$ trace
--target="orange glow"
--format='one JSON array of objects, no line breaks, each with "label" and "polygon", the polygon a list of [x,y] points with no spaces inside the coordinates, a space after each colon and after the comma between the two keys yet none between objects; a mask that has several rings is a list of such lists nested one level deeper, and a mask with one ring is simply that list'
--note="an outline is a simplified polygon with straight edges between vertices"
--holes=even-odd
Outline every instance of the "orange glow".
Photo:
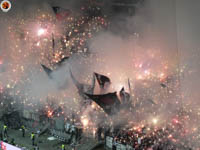
[{"label": "orange glow", "polygon": [[53,116],[53,111],[48,110],[47,116],[49,117],[49,118]]}]

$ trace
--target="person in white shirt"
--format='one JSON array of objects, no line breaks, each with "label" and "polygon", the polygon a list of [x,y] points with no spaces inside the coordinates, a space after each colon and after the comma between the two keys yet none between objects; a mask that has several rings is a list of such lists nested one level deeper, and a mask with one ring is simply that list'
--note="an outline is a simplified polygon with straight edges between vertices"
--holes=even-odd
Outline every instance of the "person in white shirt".
[{"label": "person in white shirt", "polygon": [[67,133],[69,133],[71,125],[68,123],[66,123],[65,128]]}]

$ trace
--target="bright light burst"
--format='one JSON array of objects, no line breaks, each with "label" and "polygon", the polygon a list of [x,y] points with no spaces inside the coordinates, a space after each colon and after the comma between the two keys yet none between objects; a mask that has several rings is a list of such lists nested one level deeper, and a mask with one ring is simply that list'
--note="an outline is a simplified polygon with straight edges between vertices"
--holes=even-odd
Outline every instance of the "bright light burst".
[{"label": "bright light burst", "polygon": [[46,30],[42,28],[40,28],[37,33],[38,36],[41,36],[45,34],[46,32]]},{"label": "bright light burst", "polygon": [[157,118],[153,118],[152,121],[152,122],[155,126],[158,122],[158,119]]},{"label": "bright light burst", "polygon": [[89,120],[86,118],[85,118],[81,120],[84,127],[87,127],[89,123]]}]

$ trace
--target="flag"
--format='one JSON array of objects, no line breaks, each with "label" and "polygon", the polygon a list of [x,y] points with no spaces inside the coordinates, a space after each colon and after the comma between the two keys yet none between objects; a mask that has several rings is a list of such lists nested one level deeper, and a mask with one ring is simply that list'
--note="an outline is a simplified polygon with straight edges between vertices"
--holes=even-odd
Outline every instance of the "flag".
[{"label": "flag", "polygon": [[83,93],[86,93],[93,94],[95,83],[94,84],[94,79],[93,77],[92,85],[88,85],[80,83],[76,80],[71,71],[70,69],[70,74],[73,82],[78,90],[79,95],[84,99],[85,99],[85,100],[89,98]]},{"label": "flag", "polygon": [[57,19],[61,21],[62,20],[63,20],[71,14],[71,11],[68,9],[62,8],[58,6],[53,6],[52,8],[55,14]]},{"label": "flag", "polygon": [[120,91],[120,97],[122,97],[124,95],[125,91],[124,87],[122,87],[122,89]]},{"label": "flag", "polygon": [[128,77],[128,82],[129,92],[132,93],[132,91],[129,78]]},{"label": "flag", "polygon": [[154,105],[156,105],[156,103],[151,99],[147,99],[147,101],[148,101]]},{"label": "flag", "polygon": [[71,69],[70,71],[70,75],[72,79],[73,82],[79,91],[81,91],[83,88],[81,84],[77,81],[73,75]]},{"label": "flag", "polygon": [[125,103],[130,102],[130,94],[126,92],[125,91],[124,86],[120,91],[120,96],[122,103]]},{"label": "flag", "polygon": [[113,92],[115,93],[109,93],[101,95],[93,95],[86,93],[84,94],[86,95],[92,100],[100,106],[104,111],[106,113],[110,115],[111,115],[116,112],[116,109],[119,109],[120,103],[120,102],[117,96],[117,92]]},{"label": "flag", "polygon": [[172,83],[174,81],[174,77],[172,75],[168,75],[168,76],[162,79],[160,85],[164,88],[168,87],[168,84]]},{"label": "flag", "polygon": [[93,76],[92,81],[90,94],[93,94],[94,93],[95,83],[96,79],[95,78],[95,74],[93,74]]},{"label": "flag", "polygon": [[52,77],[51,75],[53,71],[49,68],[42,64],[41,65],[42,67],[45,72],[48,76],[49,78],[53,78]]},{"label": "flag", "polygon": [[96,73],[94,73],[97,79],[98,83],[100,86],[100,88],[104,89],[105,88],[105,84],[108,83],[110,84],[111,82],[109,78],[107,76]]},{"label": "flag", "polygon": [[55,43],[54,34],[52,32],[52,49],[54,52],[55,48]]},{"label": "flag", "polygon": [[160,85],[164,88],[168,87],[165,85],[167,84],[162,83]]}]

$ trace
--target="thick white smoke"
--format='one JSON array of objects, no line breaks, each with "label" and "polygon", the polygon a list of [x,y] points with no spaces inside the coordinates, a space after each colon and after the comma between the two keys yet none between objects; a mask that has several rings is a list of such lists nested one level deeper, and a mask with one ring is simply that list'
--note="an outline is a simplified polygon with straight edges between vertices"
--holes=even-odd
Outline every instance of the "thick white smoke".
[{"label": "thick white smoke", "polygon": [[[37,46],[38,37],[32,38],[37,35],[38,16],[42,13],[46,14],[54,15],[50,6],[53,5],[63,6],[67,8],[73,9],[74,12],[79,10],[82,2],[67,1],[28,1],[12,1],[13,8],[7,13],[0,12],[0,85],[4,88],[10,88],[16,97],[20,95],[25,99],[29,99],[29,102],[34,103],[52,96],[56,103],[64,103],[66,107],[66,112],[72,112],[78,110],[80,106],[81,99],[78,95],[77,90],[71,80],[69,69],[71,69],[76,79],[83,83],[91,83],[92,75],[95,72],[107,75],[111,80],[112,84],[107,92],[119,91],[124,85],[126,91],[128,91],[128,79],[130,79],[134,97],[134,102],[140,102],[140,108],[135,112],[133,117],[123,110],[119,114],[114,117],[117,123],[120,123],[127,118],[132,121],[151,122],[157,118],[159,123],[167,123],[177,112],[179,107],[183,104],[186,110],[191,109],[191,119],[188,124],[192,122],[196,127],[200,121],[195,118],[199,110],[198,106],[194,106],[194,104],[199,104],[199,78],[199,53],[198,26],[193,24],[199,24],[196,18],[197,5],[189,14],[185,12],[195,5],[184,1],[166,1],[152,0],[148,1],[136,11],[136,15],[132,17],[124,16],[115,17],[111,20],[113,29],[104,30],[95,35],[89,42],[90,54],[86,57],[76,54],[72,55],[64,64],[64,65],[53,72],[53,80],[49,79],[47,75],[41,68],[40,64],[44,64],[50,67],[48,59],[43,57],[48,55],[50,47],[46,46]],[[89,120],[97,120],[97,124],[105,119],[89,114],[93,110],[89,107],[84,110],[83,115],[89,115]],[[50,28],[57,31],[59,35],[55,34],[56,39],[63,30],[62,25],[56,23]],[[161,80],[168,77],[172,78],[168,84],[168,88],[160,87]],[[19,39],[24,36],[23,32],[30,32],[30,38],[25,41]],[[96,85],[94,93],[99,94],[99,89]],[[51,18],[48,24],[53,24]],[[51,42],[46,42],[47,45],[51,44]]]}]

